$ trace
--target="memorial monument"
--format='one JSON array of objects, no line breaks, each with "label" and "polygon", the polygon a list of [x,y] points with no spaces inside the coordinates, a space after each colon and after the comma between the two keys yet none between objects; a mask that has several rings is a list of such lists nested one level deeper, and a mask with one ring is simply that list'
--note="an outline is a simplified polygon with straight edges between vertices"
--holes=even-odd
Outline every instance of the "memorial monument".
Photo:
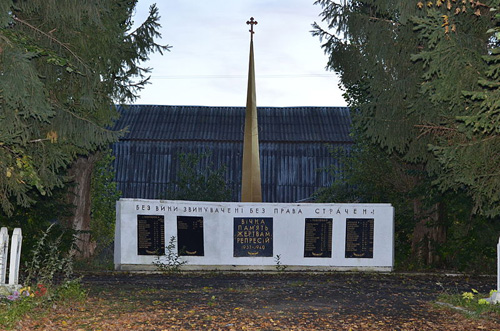
[{"label": "memorial monument", "polygon": [[153,270],[157,267],[152,262],[166,254],[168,238],[175,238],[175,254],[185,262],[181,268],[187,270],[276,270],[277,255],[281,265],[286,265],[288,270],[352,270],[391,271],[394,264],[394,208],[389,204],[327,204],[305,203],[262,203],[253,46],[254,25],[258,23],[252,18],[246,23],[250,25],[250,52],[247,97],[244,131],[241,194],[241,202],[214,202],[132,199],[120,199],[117,203],[117,219],[115,237],[115,254],[114,261],[116,270]]}]

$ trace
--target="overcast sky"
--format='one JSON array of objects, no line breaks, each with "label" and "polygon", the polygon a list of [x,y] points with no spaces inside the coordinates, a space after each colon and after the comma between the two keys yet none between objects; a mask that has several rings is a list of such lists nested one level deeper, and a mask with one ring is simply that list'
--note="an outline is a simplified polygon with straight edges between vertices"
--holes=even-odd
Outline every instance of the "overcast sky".
[{"label": "overcast sky", "polygon": [[223,106],[245,106],[247,83],[250,33],[246,21],[253,16],[258,23],[255,27],[254,44],[257,99],[257,106],[345,106],[336,74],[325,70],[327,59],[317,38],[310,34],[312,22],[320,20],[321,7],[313,5],[314,0],[212,0],[208,1],[192,0],[139,0],[134,21],[139,24],[146,17],[149,6],[156,2],[161,16],[161,43],[174,46],[162,56],[154,54],[146,65],[153,68],[151,82],[142,92],[136,104]]}]

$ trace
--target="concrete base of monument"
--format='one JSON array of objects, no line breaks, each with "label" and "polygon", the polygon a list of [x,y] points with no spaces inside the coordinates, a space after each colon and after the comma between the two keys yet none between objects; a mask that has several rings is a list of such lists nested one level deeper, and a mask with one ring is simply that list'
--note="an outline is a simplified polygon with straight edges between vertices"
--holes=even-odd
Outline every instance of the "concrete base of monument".
[{"label": "concrete base of monument", "polygon": [[[394,268],[385,266],[357,267],[320,266],[281,266],[281,270],[284,272],[380,272],[385,273],[392,272]],[[184,265],[178,268],[181,271],[189,272],[190,271],[227,271],[242,272],[246,271],[265,272],[279,272],[277,266],[267,265]],[[152,264],[150,265],[124,264],[120,265],[115,265],[115,270],[120,271],[133,271],[152,272],[159,271],[158,267]]]}]

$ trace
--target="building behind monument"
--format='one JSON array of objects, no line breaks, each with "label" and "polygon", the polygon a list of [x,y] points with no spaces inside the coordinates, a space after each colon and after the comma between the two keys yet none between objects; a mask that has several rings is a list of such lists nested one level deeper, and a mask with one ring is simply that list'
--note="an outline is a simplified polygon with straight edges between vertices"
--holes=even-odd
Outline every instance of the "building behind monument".
[{"label": "building behind monument", "polygon": [[[179,169],[179,157],[180,153],[189,154],[208,155],[201,167],[212,163],[215,168],[226,167],[226,180],[233,193],[232,201],[240,201],[242,149],[245,107],[168,106],[154,105],[132,105],[119,108],[121,116],[112,129],[127,128],[127,132],[113,147],[117,183],[123,198],[159,199],[167,189],[169,183],[175,182]],[[328,186],[336,179],[325,170],[332,166],[341,169],[341,165],[331,154],[331,148],[343,147],[348,150],[353,143],[349,133],[351,121],[348,107],[259,107],[259,128],[262,188],[263,202],[287,202],[308,201],[317,189]]]}]

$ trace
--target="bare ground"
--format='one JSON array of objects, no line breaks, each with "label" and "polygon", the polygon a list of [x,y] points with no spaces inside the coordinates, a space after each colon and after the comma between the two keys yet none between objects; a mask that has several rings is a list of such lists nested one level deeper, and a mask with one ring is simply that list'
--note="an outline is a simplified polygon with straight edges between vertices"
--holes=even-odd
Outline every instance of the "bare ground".
[{"label": "bare ground", "polygon": [[48,314],[36,319],[25,319],[17,328],[21,330],[212,330],[500,330],[500,322],[495,315],[471,318],[453,309],[445,308],[434,303],[440,293],[460,293],[474,289],[482,293],[488,293],[496,284],[495,277],[477,277],[433,275],[343,273],[323,273],[313,274],[292,272],[279,274],[241,273],[193,273],[173,275],[120,273],[86,274],[83,278],[83,284],[89,291],[88,299],[77,307],[57,306]]}]

